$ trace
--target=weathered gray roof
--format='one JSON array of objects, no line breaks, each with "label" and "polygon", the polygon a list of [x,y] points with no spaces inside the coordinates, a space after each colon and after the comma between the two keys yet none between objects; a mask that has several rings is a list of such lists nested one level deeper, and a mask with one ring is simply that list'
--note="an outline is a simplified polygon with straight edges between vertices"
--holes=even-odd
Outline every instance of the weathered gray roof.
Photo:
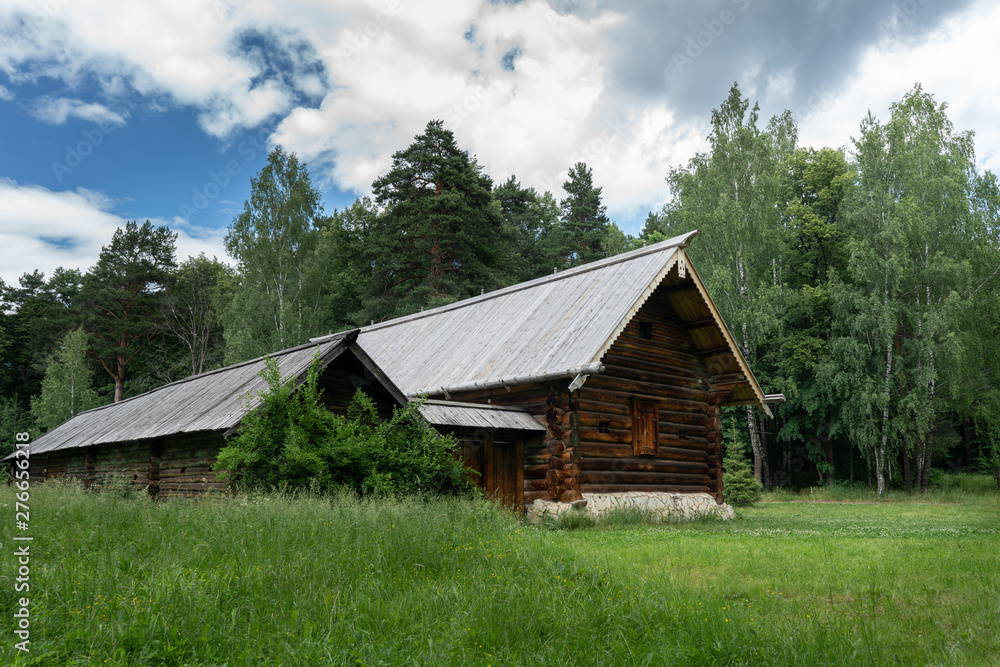
[{"label": "weathered gray roof", "polygon": [[[76,447],[157,437],[173,434],[228,429],[238,424],[244,415],[245,398],[255,397],[266,385],[260,374],[265,365],[264,357],[177,381],[141,395],[82,413],[45,434],[32,443],[30,451],[34,454]],[[317,352],[324,359],[332,359],[344,349],[346,332],[330,337],[319,344],[313,343],[282,351],[270,356],[278,362],[281,377],[303,377]]]},{"label": "weathered gray roof", "polygon": [[445,401],[428,400],[420,407],[420,412],[427,421],[436,426],[454,426],[491,429],[507,429],[544,432],[546,427],[524,412],[513,408],[497,406]]},{"label": "weathered gray roof", "polygon": [[434,395],[484,386],[496,386],[547,377],[593,372],[607,349],[670,268],[677,255],[697,232],[692,232],[650,246],[427,311],[362,328],[358,342],[404,393],[411,397],[420,394]]}]

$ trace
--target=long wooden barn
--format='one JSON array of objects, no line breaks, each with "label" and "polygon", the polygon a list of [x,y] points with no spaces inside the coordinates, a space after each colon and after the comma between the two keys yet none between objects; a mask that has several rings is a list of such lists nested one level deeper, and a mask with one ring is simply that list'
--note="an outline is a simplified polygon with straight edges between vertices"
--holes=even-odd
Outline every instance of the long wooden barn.
[{"label": "long wooden barn", "polygon": [[[536,500],[572,502],[594,495],[634,492],[682,494],[704,493],[723,503],[720,407],[753,404],[768,412],[765,397],[685,252],[696,231],[644,248],[421,313],[315,339],[310,344],[275,353],[282,375],[302,378],[316,353],[324,368],[321,379],[328,408],[340,412],[358,387],[371,394],[382,410],[424,396],[423,415],[436,429],[458,436],[463,459],[489,495],[519,507]],[[116,472],[158,495],[198,493],[223,489],[209,465],[240,422],[247,397],[264,386],[259,374],[265,361],[258,359],[176,382],[138,397],[83,413],[39,438],[31,447],[31,474],[36,481],[65,474],[91,485]]]}]

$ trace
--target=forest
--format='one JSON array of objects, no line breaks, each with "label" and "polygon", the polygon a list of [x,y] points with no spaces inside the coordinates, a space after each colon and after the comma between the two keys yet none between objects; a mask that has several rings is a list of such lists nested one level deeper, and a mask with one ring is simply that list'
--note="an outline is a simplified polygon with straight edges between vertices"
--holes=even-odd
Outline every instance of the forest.
[{"label": "forest", "polygon": [[701,231],[688,252],[764,391],[784,394],[787,402],[772,407],[773,419],[752,408],[730,408],[725,416],[727,446],[747,447],[758,479],[768,488],[839,484],[927,491],[941,471],[989,471],[1000,484],[1000,186],[994,174],[977,168],[973,132],[954,129],[944,104],[916,85],[881,120],[869,113],[841,149],[799,146],[795,119],[789,111],[765,121],[736,85],[713,113],[706,150],[664,175],[668,204],[649,214],[639,236],[627,235],[609,218],[591,169],[582,162],[569,167],[562,193],[540,192],[512,177],[496,183],[439,120],[431,121],[411,145],[394,154],[391,169],[372,183],[372,196],[328,213],[304,163],[277,146],[251,184],[251,195],[229,227],[225,242],[228,258],[176,257],[174,232],[137,220],[116,231],[92,268],[25,273],[16,285],[0,282],[0,443],[9,450],[16,431],[43,433],[82,411],[142,393],[172,381],[306,342],[309,338],[434,307],[629,250],[695,229]]}]

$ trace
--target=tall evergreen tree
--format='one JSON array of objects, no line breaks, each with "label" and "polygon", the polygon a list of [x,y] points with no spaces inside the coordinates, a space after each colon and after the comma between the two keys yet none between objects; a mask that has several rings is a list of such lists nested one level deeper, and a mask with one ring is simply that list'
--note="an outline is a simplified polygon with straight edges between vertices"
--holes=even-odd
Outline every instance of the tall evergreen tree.
[{"label": "tall evergreen tree", "polygon": [[117,228],[110,245],[103,247],[97,263],[85,277],[82,291],[84,327],[91,336],[91,352],[114,383],[114,402],[122,400],[129,366],[143,350],[162,322],[162,303],[170,272],[175,266],[175,242],[177,234],[164,226],[155,227],[147,220],[143,225],[128,220],[125,229]]},{"label": "tall evergreen tree", "polygon": [[322,332],[325,298],[325,265],[317,253],[322,209],[319,192],[312,184],[305,164],[300,162],[294,153],[287,155],[279,145],[270,151],[267,163],[251,182],[251,196],[245,203],[243,212],[234,219],[225,240],[226,249],[236,261],[239,275],[232,298],[222,314],[226,343],[226,363],[233,363],[299,344]]},{"label": "tall evergreen tree", "polygon": [[467,152],[459,148],[451,131],[444,129],[442,121],[431,121],[409,147],[394,154],[392,169],[373,183],[374,197],[382,212],[364,234],[365,265],[371,268],[371,280],[364,310],[357,319],[403,315],[425,306],[437,306],[502,286],[505,282],[501,270],[507,246],[499,207],[493,201],[491,180]]},{"label": "tall evergreen tree", "polygon": [[606,214],[606,208],[602,202],[602,188],[593,186],[592,170],[585,163],[579,162],[568,171],[568,180],[562,185],[568,196],[560,202],[561,217],[559,226],[555,233],[555,247],[562,269],[594,261],[605,256],[606,252],[605,246],[610,220]]},{"label": "tall evergreen tree", "polygon": [[507,181],[493,190],[494,200],[500,205],[505,234],[510,240],[510,254],[504,261],[504,271],[509,282],[522,282],[551,272],[557,261],[553,246],[553,235],[558,226],[559,208],[550,192],[539,195],[534,188],[524,188],[512,175]]},{"label": "tall evergreen tree", "polygon": [[67,270],[59,267],[48,279],[38,270],[20,276],[17,287],[0,284],[0,310],[4,311],[0,325],[0,342],[6,338],[7,344],[0,370],[0,395],[15,396],[22,408],[27,408],[31,396],[39,393],[49,357],[55,351],[62,336],[79,324],[79,296],[83,275],[77,270]]}]

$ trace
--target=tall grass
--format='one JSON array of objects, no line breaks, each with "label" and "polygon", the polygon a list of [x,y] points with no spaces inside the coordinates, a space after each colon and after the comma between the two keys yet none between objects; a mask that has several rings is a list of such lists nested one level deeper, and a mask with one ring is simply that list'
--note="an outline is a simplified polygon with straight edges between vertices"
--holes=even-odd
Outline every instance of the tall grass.
[{"label": "tall grass", "polygon": [[517,517],[476,501],[359,500],[351,496],[248,496],[234,499],[153,501],[90,494],[72,486],[47,483],[32,489],[31,653],[13,651],[12,492],[1,488],[0,594],[7,640],[0,650],[0,662],[43,665],[568,664],[859,664],[912,663],[990,664],[1000,650],[996,629],[1000,582],[995,553],[1000,535],[996,501],[921,509],[938,513],[921,519],[917,506],[857,506],[770,504],[742,512],[737,522],[650,526],[625,521],[594,530],[555,531],[526,525]]}]

